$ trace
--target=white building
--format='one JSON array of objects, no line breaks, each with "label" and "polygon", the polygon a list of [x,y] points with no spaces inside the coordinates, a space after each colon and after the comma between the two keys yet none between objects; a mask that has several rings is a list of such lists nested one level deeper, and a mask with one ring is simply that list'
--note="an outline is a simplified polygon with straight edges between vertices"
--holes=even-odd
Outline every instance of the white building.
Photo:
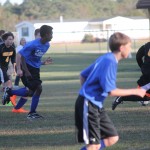
[{"label": "white building", "polygon": [[149,20],[147,19],[125,18],[127,17],[125,17],[118,16],[113,18],[100,20],[87,21],[73,22],[61,22],[63,21],[57,22],[49,22],[47,21],[43,22],[36,21],[32,22],[24,21],[16,25],[16,29],[18,34],[18,39],[22,38],[20,37],[25,37],[27,41],[31,41],[34,37],[34,30],[41,27],[44,24],[49,25],[53,27],[53,33],[54,31],[52,42],[79,42],[83,39],[85,34],[92,34],[94,37],[103,38],[107,39],[112,33],[117,32],[117,31],[122,32],[128,35],[132,38],[136,39],[143,38],[149,38]]},{"label": "white building", "polygon": [[88,22],[87,21],[81,22],[57,22],[53,23],[45,22],[40,23],[38,22],[29,22],[25,21],[16,25],[16,29],[18,34],[18,39],[22,38],[20,37],[25,37],[27,41],[30,41],[34,39],[34,33],[35,29],[40,28],[43,24],[52,26],[53,28],[53,37],[52,42],[80,42],[83,38],[85,33],[84,32],[85,29],[88,24]]}]

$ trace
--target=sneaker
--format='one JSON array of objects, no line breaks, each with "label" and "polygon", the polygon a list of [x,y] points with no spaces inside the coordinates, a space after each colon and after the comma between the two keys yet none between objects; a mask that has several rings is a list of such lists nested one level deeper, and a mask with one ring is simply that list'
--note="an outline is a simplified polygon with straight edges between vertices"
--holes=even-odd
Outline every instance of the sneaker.
[{"label": "sneaker", "polygon": [[113,109],[114,111],[117,106],[118,105],[121,103],[123,103],[122,99],[121,101],[122,97],[117,97],[112,104],[112,111]]},{"label": "sneaker", "polygon": [[139,104],[141,104],[141,106],[147,106],[149,103],[149,101],[139,101]]},{"label": "sneaker", "polygon": [[14,113],[28,113],[30,112],[22,108],[18,109],[13,108],[12,111]]},{"label": "sneaker", "polygon": [[2,99],[2,103],[4,106],[7,102],[7,105],[10,101],[10,97],[9,93],[11,89],[8,87],[6,87],[4,91],[4,93]]},{"label": "sneaker", "polygon": [[31,112],[33,113],[29,113],[27,116],[27,119],[33,119],[44,118],[44,117],[40,115],[35,112]]}]

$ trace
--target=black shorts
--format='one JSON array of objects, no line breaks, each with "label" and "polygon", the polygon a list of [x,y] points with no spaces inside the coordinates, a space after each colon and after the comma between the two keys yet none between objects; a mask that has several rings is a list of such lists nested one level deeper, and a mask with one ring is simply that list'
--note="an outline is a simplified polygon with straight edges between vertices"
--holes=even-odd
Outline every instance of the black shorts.
[{"label": "black shorts", "polygon": [[32,78],[29,78],[25,76],[25,72],[23,72],[23,76],[21,77],[22,83],[23,83],[25,87],[27,87],[34,92],[37,88],[38,86],[42,84],[42,81],[40,79],[40,69],[38,68],[33,67],[27,64],[26,64],[28,69],[32,76]]},{"label": "black shorts", "polygon": [[75,108],[75,125],[77,129],[77,138],[79,143],[85,142],[85,144],[99,144],[101,139],[103,139],[114,136],[117,136],[118,134],[112,122],[103,107],[101,110],[100,108],[84,98],[84,97],[79,95],[76,101]]}]

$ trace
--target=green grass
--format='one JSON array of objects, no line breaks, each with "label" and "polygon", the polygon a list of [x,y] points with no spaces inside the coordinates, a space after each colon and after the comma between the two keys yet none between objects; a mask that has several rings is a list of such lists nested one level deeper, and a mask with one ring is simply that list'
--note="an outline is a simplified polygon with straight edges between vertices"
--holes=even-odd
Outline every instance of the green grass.
[{"label": "green grass", "polygon": [[[74,53],[52,53],[51,55],[54,61],[53,65],[47,66],[43,66],[41,69],[41,77],[43,80],[43,90],[39,105],[37,110],[40,114],[45,116],[45,119],[41,120],[30,121],[26,119],[26,114],[17,114],[11,113],[12,107],[8,106],[4,106],[0,105],[0,150],[68,150],[78,150],[82,145],[77,144],[75,140],[74,113],[74,104],[80,87],[79,80],[79,72],[83,69],[96,59],[100,54]],[[149,141],[150,137],[150,130],[149,126],[150,120],[150,106],[144,107],[141,106],[137,103],[127,102],[122,105],[118,106],[116,110],[114,111],[111,110],[112,97],[108,97],[105,103],[105,107],[108,113],[115,125],[118,130],[120,137],[119,142],[113,146],[106,149],[113,150],[150,150],[150,145]],[[133,58],[121,61],[118,70],[118,76],[117,85],[121,88],[125,88],[136,87],[136,82],[140,75],[140,71],[136,63],[135,59],[135,55],[133,55]],[[31,100],[30,98],[25,106],[29,111]]]}]

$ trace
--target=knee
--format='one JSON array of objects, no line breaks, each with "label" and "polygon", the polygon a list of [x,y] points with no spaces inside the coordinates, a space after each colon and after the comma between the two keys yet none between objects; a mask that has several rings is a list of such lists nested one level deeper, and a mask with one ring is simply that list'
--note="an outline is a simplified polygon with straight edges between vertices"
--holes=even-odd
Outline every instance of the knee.
[{"label": "knee", "polygon": [[112,145],[118,142],[119,138],[119,136],[114,136],[112,141]]},{"label": "knee", "polygon": [[35,93],[36,95],[40,95],[42,92],[42,85],[38,85],[36,90]]},{"label": "knee", "polygon": [[106,139],[104,139],[105,143],[106,146],[110,146],[115,144],[115,142],[116,144],[119,139],[119,136],[118,135],[116,136],[110,137]]},{"label": "knee", "polygon": [[32,90],[30,90],[27,92],[27,96],[32,97],[34,93]]}]

